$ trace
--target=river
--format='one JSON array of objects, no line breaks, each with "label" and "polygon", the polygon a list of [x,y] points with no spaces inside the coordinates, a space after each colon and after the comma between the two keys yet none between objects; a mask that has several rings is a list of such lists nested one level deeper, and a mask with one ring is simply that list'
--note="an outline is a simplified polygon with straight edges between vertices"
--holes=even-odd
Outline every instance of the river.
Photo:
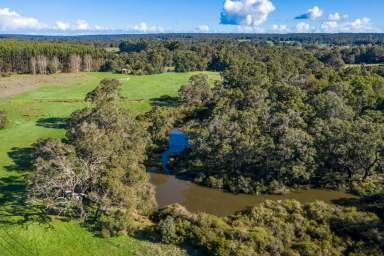
[{"label": "river", "polygon": [[346,198],[352,198],[353,196],[349,194],[337,191],[315,189],[301,190],[283,195],[256,195],[234,194],[219,190],[201,186],[186,180],[180,179],[172,175],[168,175],[169,171],[167,164],[171,156],[180,153],[188,147],[188,140],[185,134],[177,130],[174,130],[169,133],[169,147],[167,151],[162,154],[163,173],[151,173],[151,182],[156,188],[156,197],[159,207],[162,208],[170,204],[179,203],[183,205],[191,211],[196,212],[200,211],[221,216],[226,216],[243,209],[257,205],[268,200],[277,200],[294,199],[304,203],[318,200],[330,203],[335,200]]}]

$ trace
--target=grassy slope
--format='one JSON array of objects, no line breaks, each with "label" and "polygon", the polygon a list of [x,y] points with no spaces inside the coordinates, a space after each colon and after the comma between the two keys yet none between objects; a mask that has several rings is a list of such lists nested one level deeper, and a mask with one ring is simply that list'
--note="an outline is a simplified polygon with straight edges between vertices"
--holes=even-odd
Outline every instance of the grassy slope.
[{"label": "grassy slope", "polygon": [[[105,73],[84,73],[84,81],[74,83],[69,81],[61,87],[46,85],[32,91],[8,98],[0,98],[0,109],[6,110],[10,123],[6,130],[0,130],[0,255],[136,255],[133,253],[139,251],[138,255],[161,255],[160,251],[166,251],[168,256],[181,254],[174,247],[162,247],[128,237],[123,237],[103,240],[95,237],[75,222],[54,221],[49,225],[45,224],[41,225],[29,220],[39,218],[34,210],[25,206],[25,186],[23,177],[29,171],[25,169],[24,161],[30,145],[40,138],[64,136],[64,130],[56,128],[57,123],[54,119],[67,117],[75,110],[87,105],[81,101],[86,93],[96,87],[100,80],[104,78],[120,78],[128,76]],[[192,73],[177,74],[171,73],[148,76],[131,76],[128,81],[122,81],[123,87],[123,94],[128,100],[126,104],[136,114],[148,111],[151,106],[151,99],[166,95],[172,96],[176,95],[178,88],[188,80]],[[217,74],[209,73],[211,79],[219,79]]]}]

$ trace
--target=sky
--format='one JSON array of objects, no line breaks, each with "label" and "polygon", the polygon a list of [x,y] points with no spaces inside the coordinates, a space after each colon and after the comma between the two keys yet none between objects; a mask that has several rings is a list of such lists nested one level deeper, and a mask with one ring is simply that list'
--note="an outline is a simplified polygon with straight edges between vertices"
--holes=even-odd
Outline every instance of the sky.
[{"label": "sky", "polygon": [[128,33],[162,33],[185,32],[220,33],[307,33],[372,32],[384,32],[384,0],[235,0],[108,0],[0,0],[0,34],[29,34],[62,35]]}]

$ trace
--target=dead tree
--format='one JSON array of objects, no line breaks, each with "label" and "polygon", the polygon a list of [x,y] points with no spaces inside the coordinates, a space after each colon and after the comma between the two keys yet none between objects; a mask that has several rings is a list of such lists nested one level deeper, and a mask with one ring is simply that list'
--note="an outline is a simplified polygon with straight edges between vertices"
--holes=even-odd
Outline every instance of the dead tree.
[{"label": "dead tree", "polygon": [[85,55],[83,59],[84,69],[85,72],[89,72],[92,71],[92,56],[88,54],[86,55]]},{"label": "dead tree", "polygon": [[71,55],[70,58],[70,72],[71,72],[75,73],[80,72],[82,59],[81,58],[79,55]]},{"label": "dead tree", "polygon": [[39,57],[38,55],[36,59],[37,61],[37,65],[39,73],[39,74],[43,74],[43,75],[47,74],[47,68],[48,64],[47,57],[45,56],[39,55]]}]

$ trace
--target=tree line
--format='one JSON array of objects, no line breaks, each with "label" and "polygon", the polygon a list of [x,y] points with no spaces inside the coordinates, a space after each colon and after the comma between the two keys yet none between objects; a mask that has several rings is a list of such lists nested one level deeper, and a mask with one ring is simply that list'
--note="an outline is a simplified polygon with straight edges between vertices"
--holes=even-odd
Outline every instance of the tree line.
[{"label": "tree line", "polygon": [[58,72],[69,72],[92,71],[99,70],[107,57],[107,52],[103,49],[81,44],[58,42],[30,41],[12,40],[0,40],[0,72],[30,73],[33,74],[50,74]]}]

